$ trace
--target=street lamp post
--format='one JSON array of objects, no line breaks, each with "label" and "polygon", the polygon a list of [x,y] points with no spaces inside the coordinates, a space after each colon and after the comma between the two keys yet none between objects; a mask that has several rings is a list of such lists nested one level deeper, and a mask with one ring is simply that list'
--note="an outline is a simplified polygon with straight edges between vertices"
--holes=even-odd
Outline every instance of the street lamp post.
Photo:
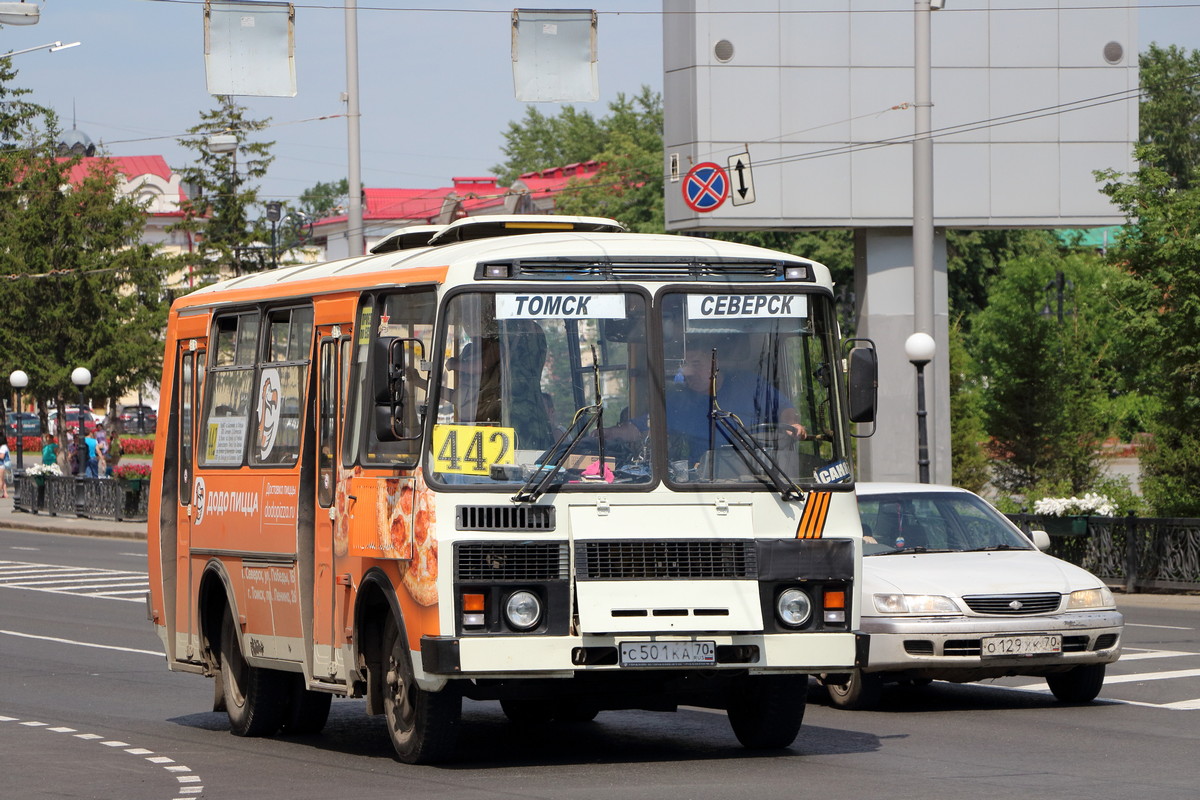
[{"label": "street lamp post", "polygon": [[16,415],[17,473],[23,473],[23,450],[22,409],[21,396],[22,390],[28,386],[28,376],[23,370],[15,370],[9,376],[10,384],[16,391]]},{"label": "street lamp post", "polygon": [[[80,448],[84,448],[86,453],[83,409],[85,401],[84,388],[89,385],[92,379],[92,375],[86,367],[77,367],[71,374],[72,383],[79,389],[79,402],[78,413],[79,417],[78,434],[76,445],[76,463],[80,465],[86,464],[86,456],[81,454]],[[80,473],[85,473],[85,469],[80,468]]]},{"label": "street lamp post", "polygon": [[936,343],[932,336],[923,332],[916,332],[908,337],[905,342],[905,354],[917,370],[917,410],[918,432],[918,461],[919,483],[930,483],[930,464],[927,429],[927,418],[924,376],[924,368],[934,358]]},{"label": "street lamp post", "polygon": [[266,203],[267,218],[271,223],[271,268],[274,269],[278,267],[277,258],[277,226],[281,216],[282,203],[276,201]]}]

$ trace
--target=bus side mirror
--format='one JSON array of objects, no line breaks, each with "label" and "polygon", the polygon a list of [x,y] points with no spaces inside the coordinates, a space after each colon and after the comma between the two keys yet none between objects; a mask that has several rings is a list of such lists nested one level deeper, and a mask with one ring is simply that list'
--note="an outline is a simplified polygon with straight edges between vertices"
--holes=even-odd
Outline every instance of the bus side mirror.
[{"label": "bus side mirror", "polygon": [[398,441],[419,438],[421,421],[408,413],[407,402],[409,393],[406,387],[407,374],[425,358],[421,340],[409,338],[375,339],[372,357],[372,383],[376,439],[380,441]]},{"label": "bus side mirror", "polygon": [[[854,423],[874,422],[876,418],[878,375],[877,353],[872,342],[862,339],[849,340],[857,344],[849,353],[849,420]],[[866,346],[858,344],[865,342]]]}]

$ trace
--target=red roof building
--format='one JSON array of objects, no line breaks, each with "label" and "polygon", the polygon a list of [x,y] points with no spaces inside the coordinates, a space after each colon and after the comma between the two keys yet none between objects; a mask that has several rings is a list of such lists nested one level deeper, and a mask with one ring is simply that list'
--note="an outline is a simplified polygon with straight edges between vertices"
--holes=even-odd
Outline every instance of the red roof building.
[{"label": "red roof building", "polygon": [[190,250],[191,244],[184,233],[168,233],[166,228],[181,218],[180,204],[185,198],[181,177],[172,171],[162,156],[107,156],[85,157],[72,168],[68,178],[72,184],[80,182],[87,174],[98,169],[114,169],[120,176],[119,192],[143,203],[149,212],[149,216],[143,238],[146,243],[162,245],[165,249],[176,252]]}]

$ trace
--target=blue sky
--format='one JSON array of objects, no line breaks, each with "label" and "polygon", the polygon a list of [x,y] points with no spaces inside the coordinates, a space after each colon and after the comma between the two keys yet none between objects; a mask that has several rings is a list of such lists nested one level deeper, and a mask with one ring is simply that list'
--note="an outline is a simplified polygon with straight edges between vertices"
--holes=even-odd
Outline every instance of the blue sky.
[{"label": "blue sky", "polygon": [[[523,117],[525,105],[513,99],[509,15],[516,2],[488,0],[437,3],[426,0],[358,0],[363,185],[379,187],[432,187],[449,185],[451,177],[486,175],[501,159],[502,134],[509,121]],[[81,46],[54,53],[41,51],[13,57],[19,72],[16,84],[33,90],[33,100],[54,108],[69,128],[73,112],[79,128],[116,155],[162,154],[173,167],[189,162],[189,154],[173,141],[215,103],[206,90],[203,57],[203,3],[199,0],[43,0],[40,24],[0,29],[0,53],[57,41],[82,41]],[[275,161],[262,187],[262,198],[292,199],[318,181],[334,181],[345,174],[346,130],[344,119],[312,120],[344,112],[339,96],[346,83],[342,0],[296,0],[296,50],[298,94],[295,98],[240,98],[254,118],[272,117]],[[592,6],[599,14],[600,102],[583,106],[601,116],[617,93],[636,94],[643,84],[662,90],[661,19],[658,0],[595,0],[588,4],[524,0],[519,6],[554,8]],[[1152,41],[1200,50],[1200,5],[1178,2],[1175,8],[1142,8],[1139,17],[1139,51]],[[557,105],[541,104],[543,113],[555,114]]]}]

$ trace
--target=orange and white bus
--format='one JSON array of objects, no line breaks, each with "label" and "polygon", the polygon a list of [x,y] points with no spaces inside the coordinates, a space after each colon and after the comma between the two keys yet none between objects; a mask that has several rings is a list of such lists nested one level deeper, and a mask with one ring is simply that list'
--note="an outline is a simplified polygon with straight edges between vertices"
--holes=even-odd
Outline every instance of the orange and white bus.
[{"label": "orange and white bus", "polygon": [[870,421],[874,412],[874,349],[840,342],[828,269],[784,253],[699,238],[630,234],[609,219],[538,216],[464,219],[406,249],[237,277],[198,290],[174,302],[169,316],[149,522],[150,617],[165,646],[169,669],[213,677],[234,734],[313,733],[324,727],[332,696],[364,697],[368,714],[383,714],[399,759],[417,764],[452,757],[464,700],[497,701],[512,720],[589,719],[609,709],[674,710],[680,703],[724,709],[739,740],[752,749],[788,746],[802,725],[808,674],[841,675],[864,661],[867,641],[858,631],[861,539],[850,460],[851,422]]}]

